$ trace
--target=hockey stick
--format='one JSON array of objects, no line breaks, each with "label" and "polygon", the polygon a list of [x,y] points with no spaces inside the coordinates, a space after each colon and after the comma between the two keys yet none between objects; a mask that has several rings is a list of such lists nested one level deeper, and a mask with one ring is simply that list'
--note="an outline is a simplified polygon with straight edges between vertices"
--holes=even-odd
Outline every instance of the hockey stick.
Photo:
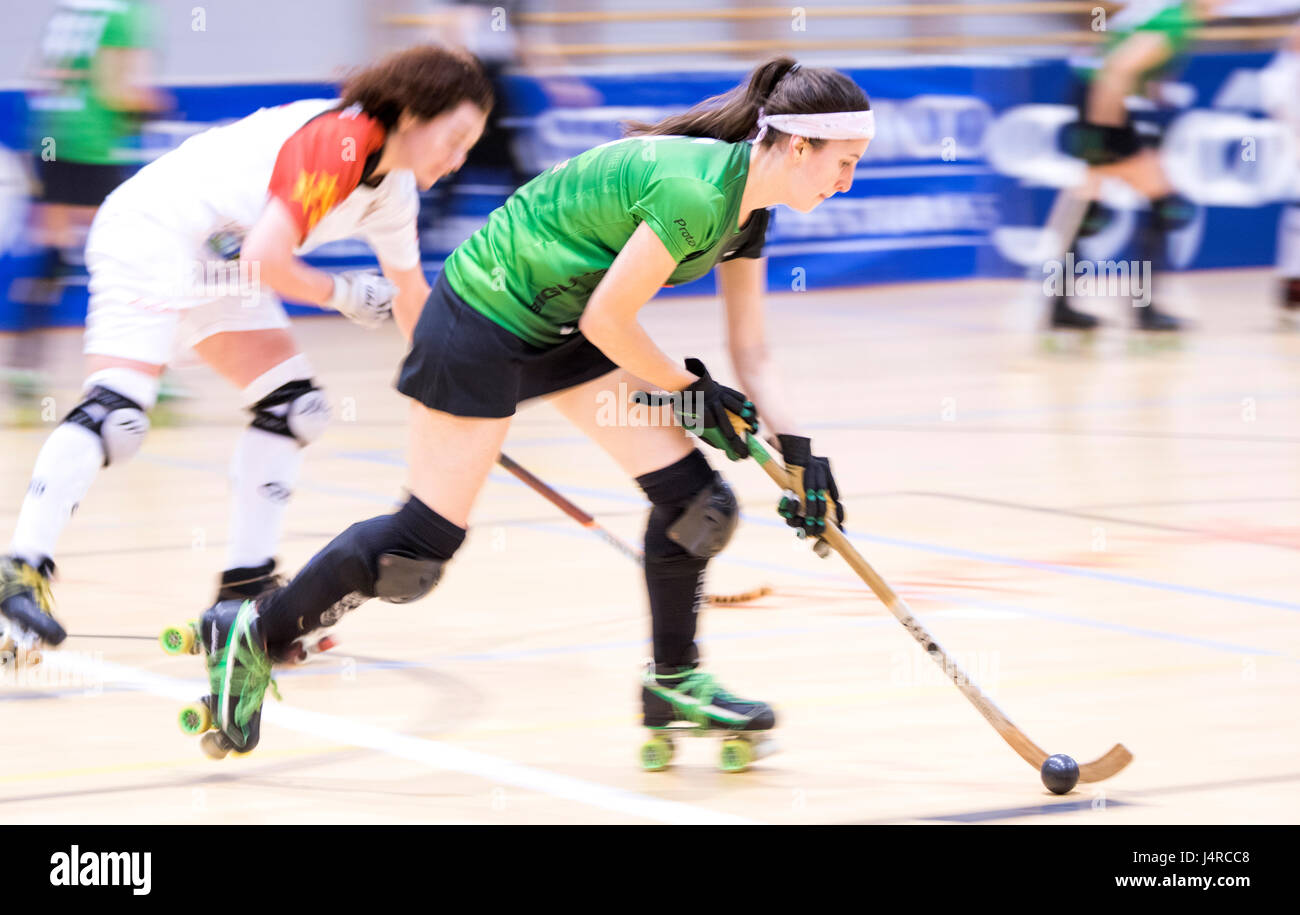
[{"label": "hockey stick", "polygon": [[[644,565],[643,553],[606,530],[592,517],[507,455],[501,452],[496,462],[585,528],[597,534],[613,547],[639,564]],[[764,585],[749,591],[728,595],[706,595],[709,602],[715,604],[733,604],[747,602],[771,593],[771,587]]]},{"label": "hockey stick", "polygon": [[[827,525],[822,539],[841,555],[949,678],[1009,745],[1028,763],[1039,771],[1049,755],[1034,743],[1008,719],[1005,715],[948,656],[935,640],[915,618],[906,604],[861,556],[834,523]],[[1114,776],[1132,761],[1132,754],[1121,744],[1117,744],[1099,759],[1079,765],[1079,780],[1085,783],[1098,782]],[[792,491],[792,481],[783,466],[772,458],[759,439],[748,433],[744,421],[733,416],[732,420],[738,434],[746,438],[750,453],[783,491]],[[828,505],[827,512],[829,517],[833,506]]]}]

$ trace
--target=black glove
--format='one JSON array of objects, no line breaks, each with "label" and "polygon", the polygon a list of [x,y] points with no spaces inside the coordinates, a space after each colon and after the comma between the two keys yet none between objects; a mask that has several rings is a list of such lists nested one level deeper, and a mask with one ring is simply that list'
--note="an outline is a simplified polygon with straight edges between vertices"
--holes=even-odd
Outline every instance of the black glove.
[{"label": "black glove", "polygon": [[655,405],[671,403],[675,415],[683,427],[712,446],[721,450],[733,461],[749,457],[749,448],[743,435],[737,432],[732,422],[732,414],[744,422],[744,427],[751,435],[758,432],[757,410],[743,393],[714,382],[700,359],[688,358],[685,362],[686,369],[699,377],[695,382],[678,392],[667,394],[635,392],[632,398],[633,403]]},{"label": "black glove", "polygon": [[802,436],[778,435],[786,470],[791,476],[794,489],[783,494],[778,506],[778,513],[785,519],[787,524],[800,532],[800,536],[820,537],[825,531],[829,504],[834,505],[830,515],[832,521],[843,531],[845,513],[828,459],[811,455],[811,440]]}]

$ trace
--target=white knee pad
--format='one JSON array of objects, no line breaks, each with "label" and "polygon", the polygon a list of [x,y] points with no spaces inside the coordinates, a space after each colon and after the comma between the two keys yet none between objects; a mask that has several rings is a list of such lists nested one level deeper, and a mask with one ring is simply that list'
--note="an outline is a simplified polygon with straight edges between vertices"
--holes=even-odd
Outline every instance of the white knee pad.
[{"label": "white knee pad", "polygon": [[309,380],[297,380],[282,386],[260,400],[250,408],[253,413],[252,427],[294,439],[302,446],[309,444],[323,434],[331,418],[331,409],[323,393]]},{"label": "white knee pad", "polygon": [[145,411],[153,406],[156,400],[158,385],[157,379],[129,369],[115,368],[94,373],[86,379],[87,390],[81,403],[72,410],[63,421],[84,427],[99,437],[104,454],[104,466],[127,461],[138,452],[150,427],[150,422]]},{"label": "white knee pad", "polygon": [[323,393],[311,379],[311,367],[305,356],[298,354],[258,378],[245,391],[252,403],[250,409],[254,415],[252,427],[294,439],[303,447],[322,435],[331,418],[331,409]]}]

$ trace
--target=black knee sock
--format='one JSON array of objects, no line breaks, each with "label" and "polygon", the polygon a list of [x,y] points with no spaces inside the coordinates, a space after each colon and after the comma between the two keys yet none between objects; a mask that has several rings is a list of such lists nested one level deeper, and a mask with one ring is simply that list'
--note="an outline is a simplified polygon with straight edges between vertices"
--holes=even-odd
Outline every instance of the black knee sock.
[{"label": "black knee sock", "polygon": [[313,557],[286,587],[269,595],[258,608],[270,644],[283,644],[323,626],[331,625],[342,615],[374,596],[379,556],[384,553],[398,553],[418,558],[449,560],[464,540],[466,531],[441,516],[412,495],[398,512],[354,524]]},{"label": "black knee sock", "polygon": [[691,666],[698,658],[695,642],[698,608],[702,598],[705,570],[708,560],[691,555],[667,537],[667,529],[680,515],[695,494],[712,482],[713,474],[708,462],[698,450],[693,450],[687,457],[660,470],[638,477],[637,481],[653,504],[647,527],[645,541],[645,574],[651,613],[655,664],[667,667]]}]

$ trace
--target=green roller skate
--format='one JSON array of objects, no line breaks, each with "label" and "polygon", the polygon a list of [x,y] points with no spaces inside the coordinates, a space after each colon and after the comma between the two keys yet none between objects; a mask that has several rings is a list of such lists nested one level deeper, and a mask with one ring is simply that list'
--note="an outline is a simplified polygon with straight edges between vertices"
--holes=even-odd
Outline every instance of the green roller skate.
[{"label": "green roller skate", "polygon": [[166,630],[163,635],[163,648],[173,654],[196,653],[200,647],[205,656],[211,693],[181,710],[179,723],[184,732],[201,736],[201,749],[211,758],[220,759],[232,752],[241,755],[251,752],[259,743],[262,706],[267,688],[280,699],[276,683],[271,676],[272,662],[255,604],[252,600],[228,600],[219,602],[204,612],[197,624]]},{"label": "green roller skate", "polygon": [[771,707],[759,701],[742,699],[730,694],[708,674],[693,667],[670,668],[651,665],[642,677],[642,696],[645,725],[652,735],[641,747],[641,765],[647,771],[659,771],[668,767],[675,754],[674,737],[681,735],[721,738],[719,768],[725,772],[743,772],[754,761],[775,752],[776,747],[768,732],[775,726],[775,716]]}]

